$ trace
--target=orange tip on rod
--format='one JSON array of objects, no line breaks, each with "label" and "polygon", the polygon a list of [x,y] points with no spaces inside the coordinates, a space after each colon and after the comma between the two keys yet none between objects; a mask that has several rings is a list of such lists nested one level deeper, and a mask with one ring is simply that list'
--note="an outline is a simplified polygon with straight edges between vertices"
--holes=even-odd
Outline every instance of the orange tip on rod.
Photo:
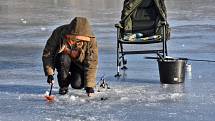
[{"label": "orange tip on rod", "polygon": [[54,96],[53,95],[51,96],[44,96],[47,101],[50,102],[54,101]]}]

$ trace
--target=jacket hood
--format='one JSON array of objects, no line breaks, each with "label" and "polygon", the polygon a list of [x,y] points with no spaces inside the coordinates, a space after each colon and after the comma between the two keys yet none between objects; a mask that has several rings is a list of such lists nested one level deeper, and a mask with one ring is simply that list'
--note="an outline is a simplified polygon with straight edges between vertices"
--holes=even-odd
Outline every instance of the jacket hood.
[{"label": "jacket hood", "polygon": [[71,33],[72,35],[81,36],[86,36],[92,38],[94,38],[95,37],[91,29],[91,27],[87,19],[88,18],[82,17],[76,17],[71,21],[70,26],[71,24]]}]

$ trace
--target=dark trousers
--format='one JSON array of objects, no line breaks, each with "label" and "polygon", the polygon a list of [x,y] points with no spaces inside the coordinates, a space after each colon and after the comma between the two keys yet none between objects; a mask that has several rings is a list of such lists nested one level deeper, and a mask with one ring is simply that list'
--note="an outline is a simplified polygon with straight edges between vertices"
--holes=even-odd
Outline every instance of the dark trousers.
[{"label": "dark trousers", "polygon": [[68,87],[71,83],[71,87],[76,89],[80,89],[84,87],[84,80],[83,76],[84,74],[82,69],[75,64],[75,62],[73,62],[69,56],[65,54],[59,54],[57,55],[56,64],[56,68],[58,73],[57,77],[58,79],[58,83],[61,89],[62,88],[68,88]]}]

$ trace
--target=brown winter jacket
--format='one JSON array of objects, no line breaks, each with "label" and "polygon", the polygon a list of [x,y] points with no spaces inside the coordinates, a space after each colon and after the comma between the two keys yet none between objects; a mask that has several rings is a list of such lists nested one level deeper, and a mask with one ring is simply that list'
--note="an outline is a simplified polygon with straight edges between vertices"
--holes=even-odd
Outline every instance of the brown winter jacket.
[{"label": "brown winter jacket", "polygon": [[90,37],[90,41],[88,42],[83,42],[82,50],[79,57],[73,61],[80,67],[83,68],[84,71],[85,87],[95,87],[96,83],[96,74],[98,62],[98,51],[96,39],[91,30],[90,24],[89,23],[86,18],[82,17],[75,17],[70,24],[64,25],[59,27],[54,30],[50,38],[48,39],[44,49],[43,52],[42,58],[45,75],[52,75],[54,74],[55,66],[55,62],[57,54],[59,53],[62,48],[62,47],[66,42],[65,36],[69,34],[74,35],[85,36]]}]

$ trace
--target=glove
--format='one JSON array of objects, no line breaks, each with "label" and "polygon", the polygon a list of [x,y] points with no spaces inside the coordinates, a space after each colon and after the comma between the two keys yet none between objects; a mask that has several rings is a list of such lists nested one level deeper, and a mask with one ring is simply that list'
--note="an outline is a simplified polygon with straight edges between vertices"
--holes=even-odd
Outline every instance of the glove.
[{"label": "glove", "polygon": [[51,84],[52,82],[53,84],[54,79],[53,75],[49,75],[47,78],[47,83]]},{"label": "glove", "polygon": [[94,89],[91,87],[85,87],[86,92],[89,97],[90,97],[94,95]]}]

